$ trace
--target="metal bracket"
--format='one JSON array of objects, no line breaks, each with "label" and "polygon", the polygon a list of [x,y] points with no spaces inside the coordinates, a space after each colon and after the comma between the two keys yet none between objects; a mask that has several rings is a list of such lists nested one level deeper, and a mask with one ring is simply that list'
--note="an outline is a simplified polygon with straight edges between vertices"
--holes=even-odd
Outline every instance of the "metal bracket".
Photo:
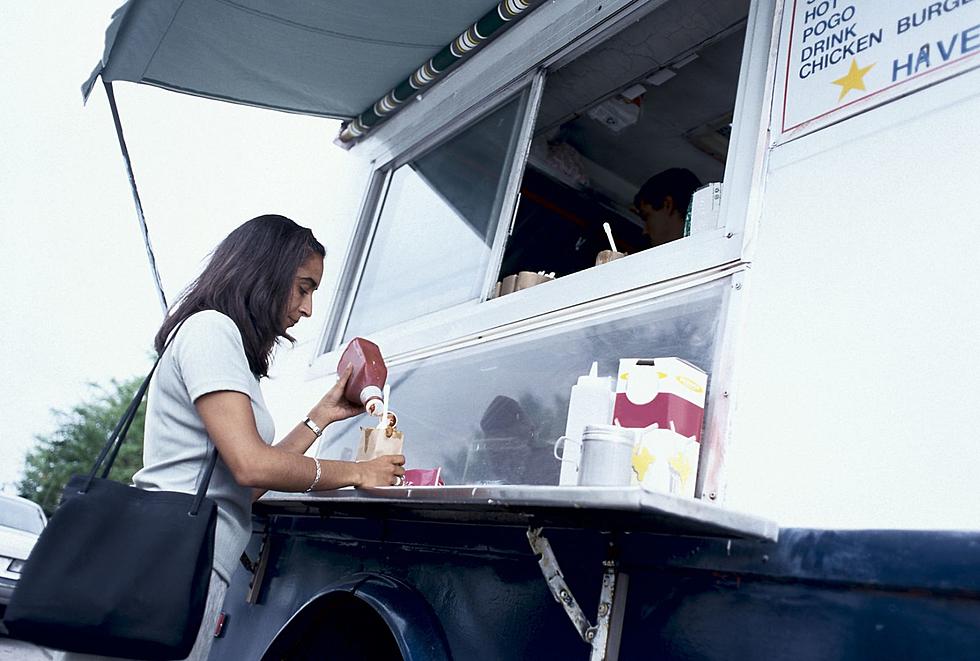
[{"label": "metal bracket", "polygon": [[603,574],[596,625],[592,625],[575,599],[565,580],[549,542],[542,532],[542,528],[529,528],[527,532],[528,539],[552,595],[563,607],[584,642],[592,646],[591,661],[616,661],[618,657],[628,584],[628,575],[619,571],[619,565],[615,557],[615,548],[611,543],[609,557],[603,563]]},{"label": "metal bracket", "polygon": [[252,578],[246,598],[246,603],[253,605],[257,603],[262,587],[269,560],[271,548],[271,534],[268,525],[263,536],[259,552],[258,560],[254,564],[254,570]]}]

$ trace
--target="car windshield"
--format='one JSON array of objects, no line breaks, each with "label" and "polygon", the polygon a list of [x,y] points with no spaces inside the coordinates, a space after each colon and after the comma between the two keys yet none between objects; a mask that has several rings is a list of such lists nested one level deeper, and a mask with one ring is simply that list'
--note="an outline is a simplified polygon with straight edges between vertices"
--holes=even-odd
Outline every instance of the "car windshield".
[{"label": "car windshield", "polygon": [[44,526],[44,521],[36,508],[26,503],[6,498],[0,498],[0,525],[37,534],[40,534]]}]

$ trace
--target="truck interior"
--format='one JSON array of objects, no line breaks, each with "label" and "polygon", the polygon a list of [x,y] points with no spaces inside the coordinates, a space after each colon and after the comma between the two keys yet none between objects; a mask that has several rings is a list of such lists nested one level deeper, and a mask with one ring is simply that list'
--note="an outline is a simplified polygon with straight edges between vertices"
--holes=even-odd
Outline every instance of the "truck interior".
[{"label": "truck interior", "polygon": [[631,254],[650,247],[641,219],[632,208],[634,195],[650,176],[670,168],[687,168],[704,184],[723,180],[738,82],[749,2],[713,3],[711,14],[696,14],[679,2],[665,3],[599,45],[548,72],[512,230],[502,264],[501,277],[524,271],[554,273],[559,276],[595,266],[597,253],[609,246],[601,223],[609,222],[619,251]]}]

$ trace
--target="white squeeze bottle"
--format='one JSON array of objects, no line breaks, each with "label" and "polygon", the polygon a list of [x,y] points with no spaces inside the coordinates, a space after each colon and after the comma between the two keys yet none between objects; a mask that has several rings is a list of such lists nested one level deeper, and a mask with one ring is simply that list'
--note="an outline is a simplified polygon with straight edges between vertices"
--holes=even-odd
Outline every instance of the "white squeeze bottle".
[{"label": "white squeeze bottle", "polygon": [[582,435],[584,427],[591,424],[611,424],[613,409],[615,380],[611,377],[601,377],[597,376],[598,366],[597,362],[593,362],[589,374],[580,376],[571,390],[565,433],[565,439],[561,457],[561,468],[559,486],[577,485],[582,445]]}]

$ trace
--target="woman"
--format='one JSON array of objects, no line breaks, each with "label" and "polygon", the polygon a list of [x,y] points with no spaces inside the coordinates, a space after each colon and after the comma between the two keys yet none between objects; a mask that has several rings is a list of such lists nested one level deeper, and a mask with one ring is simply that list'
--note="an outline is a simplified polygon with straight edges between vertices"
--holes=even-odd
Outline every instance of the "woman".
[{"label": "woman", "polygon": [[[314,459],[304,455],[326,425],[364,412],[342,397],[349,370],[279,442],[273,445],[275,427],[261,395],[260,378],[267,376],[272,351],[279,337],[293,342],[287,330],[312,312],[312,296],[321,282],[325,250],[309,230],[282,216],[264,215],[244,223],[219,244],[201,275],[185,292],[156,335],[155,349],[164,354],[149,387],[144,436],[144,467],[132,479],[140,489],[196,492],[212,443],[220,455],[207,492],[218,506],[213,569],[204,619],[189,659],[207,659],[214,627],[231,576],[251,535],[250,503],[268,489],[297,492],[396,484],[404,473],[404,456],[391,455],[360,463]],[[164,351],[165,344],[176,329],[171,345]],[[88,658],[69,654],[68,659]]]}]

